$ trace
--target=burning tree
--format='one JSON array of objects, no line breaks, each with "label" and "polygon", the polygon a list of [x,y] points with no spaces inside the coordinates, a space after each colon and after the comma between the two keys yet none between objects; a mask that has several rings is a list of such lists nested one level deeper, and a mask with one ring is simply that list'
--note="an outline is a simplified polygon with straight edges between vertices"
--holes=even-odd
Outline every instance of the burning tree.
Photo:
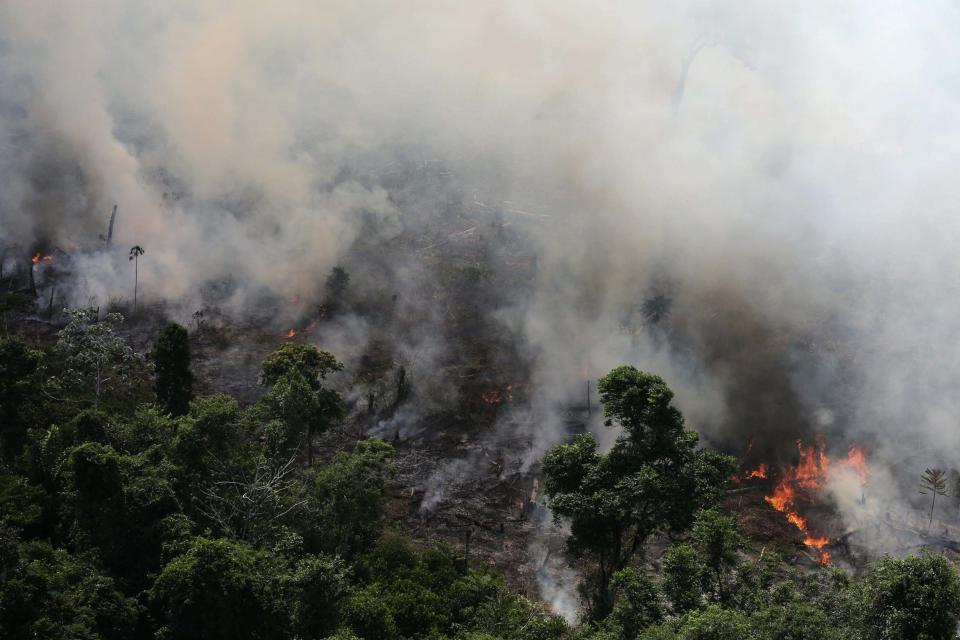
[{"label": "burning tree", "polygon": [[928,468],[921,477],[920,484],[921,489],[920,493],[925,495],[929,493],[932,499],[928,523],[928,532],[931,526],[937,496],[947,496],[946,471],[939,469],[932,469]]},{"label": "burning tree", "polygon": [[698,509],[714,505],[722,498],[725,487],[735,468],[733,458],[708,449],[697,450],[698,434],[686,429],[682,415],[672,404],[673,393],[662,379],[625,365],[613,370],[597,383],[608,426],[620,426],[624,431],[608,454],[598,453],[595,439],[589,434],[575,436],[572,444],[562,445],[550,451],[544,461],[545,490],[555,517],[571,519],[571,534],[567,542],[568,552],[575,558],[588,558],[596,562],[596,571],[580,588],[588,600],[588,614],[593,619],[601,619],[612,607],[611,580],[614,574],[627,566],[651,536],[660,531],[677,532],[689,528]]}]

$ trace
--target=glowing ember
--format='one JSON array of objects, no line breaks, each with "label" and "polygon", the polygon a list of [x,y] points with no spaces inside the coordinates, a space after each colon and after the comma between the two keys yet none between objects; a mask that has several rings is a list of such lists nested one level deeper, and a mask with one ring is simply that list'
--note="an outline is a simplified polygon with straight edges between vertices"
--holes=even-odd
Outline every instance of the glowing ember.
[{"label": "glowing ember", "polygon": [[489,405],[493,405],[501,403],[501,393],[499,389],[493,389],[482,394],[481,398],[483,402]]},{"label": "glowing ember", "polygon": [[289,329],[285,336],[287,339],[295,337],[298,333],[295,329],[291,328],[292,329]]},{"label": "glowing ember", "polygon": [[492,405],[502,404],[501,403],[514,401],[514,392],[519,392],[523,389],[524,385],[520,384],[508,384],[501,389],[492,389],[481,394],[481,399],[485,404]]},{"label": "glowing ember", "polygon": [[36,253],[31,259],[31,263],[35,265],[40,263],[41,261],[45,261],[49,262],[53,260],[53,255],[43,255],[40,253]]},{"label": "glowing ember", "polygon": [[[785,515],[786,519],[799,529],[804,535],[804,544],[817,551],[820,564],[830,564],[830,554],[823,549],[829,542],[829,538],[815,535],[809,531],[807,519],[798,513],[796,504],[800,501],[809,502],[813,500],[812,495],[822,489],[830,478],[831,461],[821,448],[815,445],[805,447],[798,440],[797,444],[801,460],[797,465],[786,470],[771,495],[765,496],[765,500],[775,509]],[[862,486],[868,483],[869,469],[866,452],[860,446],[852,445],[846,458],[834,462],[835,466],[850,468],[857,474]],[[752,472],[746,477],[754,477]],[[763,464],[757,471],[764,469]]]}]

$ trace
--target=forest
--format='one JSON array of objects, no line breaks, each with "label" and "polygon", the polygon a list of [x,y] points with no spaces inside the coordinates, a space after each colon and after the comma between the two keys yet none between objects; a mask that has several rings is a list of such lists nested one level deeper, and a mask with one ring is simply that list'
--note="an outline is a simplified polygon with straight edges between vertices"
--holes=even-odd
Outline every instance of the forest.
[{"label": "forest", "polygon": [[[742,534],[737,513],[722,505],[738,461],[700,444],[672,402],[673,393],[662,378],[627,365],[615,368],[597,382],[607,427],[619,435],[606,451],[586,432],[550,450],[541,462],[545,499],[555,518],[568,524],[565,555],[581,570],[579,615],[573,622],[551,612],[544,603],[514,592],[494,568],[450,544],[426,544],[409,536],[401,519],[392,516],[395,442],[357,436],[332,449],[317,446],[344,418],[347,404],[326,379],[344,366],[336,357],[305,342],[286,341],[260,363],[260,399],[246,404],[225,394],[197,395],[191,364],[191,331],[173,322],[163,327],[145,354],[134,349],[125,336],[123,315],[77,308],[52,341],[36,342],[10,334],[0,340],[0,418],[3,454],[0,475],[0,636],[12,639],[222,638],[544,640],[816,640],[945,639],[954,637],[960,615],[960,579],[954,566],[937,553],[882,558],[854,575],[836,567],[794,565]],[[653,539],[664,543],[662,553],[651,552]]]}]

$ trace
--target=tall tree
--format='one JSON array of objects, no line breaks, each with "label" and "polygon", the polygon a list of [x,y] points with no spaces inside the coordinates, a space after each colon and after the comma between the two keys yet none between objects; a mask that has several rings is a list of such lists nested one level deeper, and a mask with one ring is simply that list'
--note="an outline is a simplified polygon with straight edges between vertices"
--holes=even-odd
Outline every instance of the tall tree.
[{"label": "tall tree", "polygon": [[343,366],[333,355],[308,344],[287,343],[264,359],[261,369],[261,384],[270,388],[263,401],[269,410],[286,425],[289,437],[295,439],[305,435],[308,461],[312,465],[312,442],[315,435],[328,427],[332,421],[341,418],[344,410],[341,398],[336,392],[323,386],[323,382],[330,373],[342,370]]},{"label": "tall tree", "polygon": [[137,304],[138,276],[138,258],[144,254],[144,249],[139,245],[135,245],[130,249],[129,258],[127,259],[135,261],[135,276],[134,299],[133,311],[136,312]]},{"label": "tall tree", "polygon": [[899,559],[887,557],[874,565],[873,571],[865,576],[860,586],[860,605],[858,610],[863,619],[866,640],[926,640],[954,638],[960,621],[960,577],[954,567],[942,555],[926,554]]},{"label": "tall tree", "polygon": [[588,601],[588,615],[594,619],[604,618],[613,604],[610,583],[613,574],[627,566],[652,535],[660,531],[677,532],[689,527],[697,510],[717,504],[735,467],[734,459],[711,450],[697,450],[698,434],[685,428],[683,417],[671,403],[674,394],[662,379],[628,365],[613,370],[598,383],[607,426],[619,426],[623,431],[608,454],[599,453],[592,435],[577,435],[572,444],[559,446],[548,453],[544,461],[545,490],[555,517],[570,519],[571,533],[567,541],[568,553],[574,557],[592,560],[597,568],[581,587]]},{"label": "tall tree", "polygon": [[155,382],[155,390],[158,404],[172,415],[179,416],[187,413],[192,395],[193,376],[190,370],[190,348],[188,332],[183,326],[171,322],[160,333],[153,347],[153,357],[156,377]]},{"label": "tall tree", "polygon": [[25,409],[33,395],[39,387],[39,379],[42,363],[42,353],[29,347],[19,339],[11,338],[0,338],[0,437],[4,455],[9,459],[20,453],[28,425],[24,417]]},{"label": "tall tree", "polygon": [[736,566],[739,552],[744,548],[746,541],[740,532],[736,518],[732,516],[725,516],[711,508],[697,513],[692,531],[692,537],[695,546],[703,557],[705,566],[711,575],[717,600],[722,603],[726,603],[727,597],[725,586],[727,573]]},{"label": "tall tree", "polygon": [[131,382],[139,371],[143,362],[142,355],[135,352],[116,331],[123,322],[123,316],[117,313],[107,314],[101,321],[95,308],[68,310],[70,320],[65,328],[58,332],[57,353],[64,358],[61,370],[52,380],[55,388],[62,390],[92,388],[94,407],[99,408],[103,394],[108,387],[121,385]]},{"label": "tall tree", "polygon": [[931,469],[927,468],[921,477],[920,484],[921,490],[920,494],[930,494],[932,498],[928,524],[928,532],[931,525],[937,496],[947,496],[946,471],[939,469]]}]

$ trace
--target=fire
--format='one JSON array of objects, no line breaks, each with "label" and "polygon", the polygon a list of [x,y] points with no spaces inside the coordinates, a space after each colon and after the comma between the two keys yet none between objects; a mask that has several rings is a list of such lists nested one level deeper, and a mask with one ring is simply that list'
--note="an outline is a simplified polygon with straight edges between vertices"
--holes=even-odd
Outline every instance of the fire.
[{"label": "fire", "polygon": [[498,388],[492,389],[481,394],[481,400],[486,404],[491,405],[495,405],[507,402],[514,402],[514,392],[519,392],[523,389],[524,385],[511,383],[502,388]]},{"label": "fire", "polygon": [[482,394],[481,398],[483,402],[489,405],[493,405],[501,403],[501,393],[499,389],[493,389]]},{"label": "fire", "polygon": [[[805,446],[799,440],[797,443],[800,459],[797,465],[786,470],[771,495],[765,496],[765,500],[775,509],[785,515],[786,519],[799,529],[804,535],[804,544],[817,551],[820,563],[825,565],[830,563],[830,553],[823,548],[830,543],[828,537],[815,535],[808,530],[808,520],[797,511],[798,502],[812,502],[812,495],[821,490],[830,478],[831,464],[852,469],[858,476],[862,485],[866,485],[869,477],[869,467],[865,450],[857,445],[851,446],[846,457],[833,463],[820,446],[815,445]],[[746,477],[754,477],[752,472]],[[757,471],[764,469],[763,464]]]},{"label": "fire", "polygon": [[290,328],[292,329],[289,329],[285,336],[287,339],[295,337],[298,333],[294,328]]},{"label": "fire", "polygon": [[53,255],[43,255],[38,252],[31,259],[32,264],[38,264],[42,261],[46,261],[48,262],[53,261]]},{"label": "fire", "polygon": [[745,479],[767,479],[767,466],[765,463],[761,463],[757,468],[749,471],[744,474]]}]

